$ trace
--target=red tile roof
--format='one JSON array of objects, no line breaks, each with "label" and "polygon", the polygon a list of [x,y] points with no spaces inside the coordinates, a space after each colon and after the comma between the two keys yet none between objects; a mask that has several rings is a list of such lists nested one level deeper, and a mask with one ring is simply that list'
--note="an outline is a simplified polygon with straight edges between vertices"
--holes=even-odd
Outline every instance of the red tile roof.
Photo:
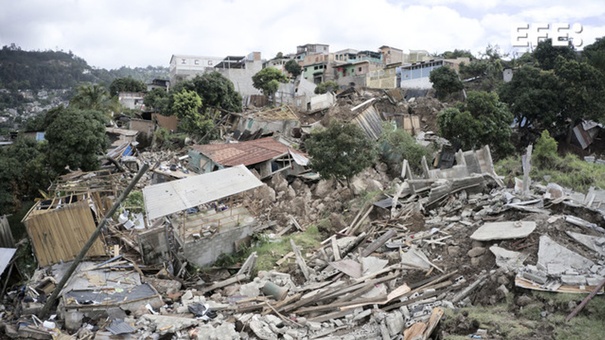
[{"label": "red tile roof", "polygon": [[193,149],[208,157],[213,161],[224,166],[235,166],[241,164],[247,166],[263,162],[275,158],[288,152],[288,147],[270,137],[260,139],[236,143],[198,145],[192,146]]}]

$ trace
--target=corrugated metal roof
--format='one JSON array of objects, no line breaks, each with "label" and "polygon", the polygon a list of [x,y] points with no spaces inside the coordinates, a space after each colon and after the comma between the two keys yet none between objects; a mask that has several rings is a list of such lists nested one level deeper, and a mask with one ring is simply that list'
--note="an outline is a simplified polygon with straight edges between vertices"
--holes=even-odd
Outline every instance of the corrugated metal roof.
[{"label": "corrugated metal roof", "polygon": [[197,145],[191,147],[195,150],[210,158],[214,162],[226,166],[233,166],[242,164],[247,166],[263,162],[287,153],[288,147],[270,137],[238,143]]},{"label": "corrugated metal roof", "polygon": [[354,118],[353,117],[352,122],[356,123],[363,129],[367,136],[376,140],[379,138],[382,132],[382,127],[383,121],[380,115],[374,106],[370,106]]},{"label": "corrugated metal roof", "polygon": [[164,183],[148,186],[143,189],[144,200],[148,219],[154,219],[232,195],[261,186],[263,183],[258,179],[244,166],[241,165],[209,173]]}]

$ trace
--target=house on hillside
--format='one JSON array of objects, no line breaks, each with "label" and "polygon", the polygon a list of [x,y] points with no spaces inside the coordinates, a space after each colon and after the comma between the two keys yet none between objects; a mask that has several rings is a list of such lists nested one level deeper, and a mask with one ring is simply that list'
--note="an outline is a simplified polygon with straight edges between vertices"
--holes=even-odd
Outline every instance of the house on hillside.
[{"label": "house on hillside", "polygon": [[459,65],[463,62],[468,63],[470,58],[458,58],[456,59],[441,59],[417,62],[408,65],[404,65],[397,68],[397,77],[398,87],[404,88],[427,89],[432,89],[432,84],[429,79],[430,73],[435,69],[445,66],[451,67],[458,72]]},{"label": "house on hillside", "polygon": [[263,62],[261,59],[261,52],[253,52],[245,56],[227,56],[214,66],[213,71],[216,71],[220,73],[232,82],[236,91],[240,93],[244,99],[253,95],[259,95],[262,93],[253,86],[252,76],[259,72],[263,67]]},{"label": "house on hillside", "polygon": [[250,169],[254,169],[259,174],[261,179],[269,177],[279,172],[284,172],[287,174],[298,174],[304,171],[308,163],[307,157],[302,153],[293,149],[286,145],[270,137],[236,143],[195,145],[190,148],[189,153],[190,158],[189,167],[194,171],[201,174],[239,165],[244,165]]}]

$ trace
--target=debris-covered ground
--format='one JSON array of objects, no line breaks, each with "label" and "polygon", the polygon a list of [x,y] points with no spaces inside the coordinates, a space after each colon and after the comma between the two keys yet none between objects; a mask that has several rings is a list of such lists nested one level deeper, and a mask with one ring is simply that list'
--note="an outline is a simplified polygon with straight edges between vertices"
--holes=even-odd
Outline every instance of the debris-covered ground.
[{"label": "debris-covered ground", "polygon": [[[243,174],[218,170],[200,189],[177,183],[197,183],[209,174],[195,176],[186,166],[186,152],[148,152],[137,155],[137,164],[156,164],[142,175],[134,189],[143,189],[120,203],[118,197],[137,174],[136,168],[109,175],[101,172],[73,174],[58,186],[62,192],[71,192],[70,199],[47,202],[24,219],[28,228],[41,227],[33,222],[56,213],[72,212],[59,228],[82,229],[91,213],[93,226],[106,221],[99,245],[107,256],[90,256],[74,265],[73,275],[68,273],[73,261],[56,261],[57,253],[69,251],[69,243],[59,238],[54,241],[58,248],[43,253],[44,237],[31,239],[36,255],[52,264],[39,268],[25,284],[9,286],[3,299],[2,321],[5,335],[12,338],[65,339],[452,339],[512,339],[599,338],[605,311],[601,296],[591,297],[590,292],[602,291],[605,274],[605,241],[600,191],[593,190],[585,195],[560,188],[557,184],[506,187],[494,171],[488,149],[457,153],[458,164],[447,170],[425,169],[423,176],[390,177],[385,164],[379,164],[354,177],[349,183],[275,174],[261,182],[222,185],[221,175],[239,177]],[[432,105],[388,97],[396,103],[381,112],[402,113],[417,110],[427,131],[435,123],[428,118],[435,109]],[[167,211],[166,216],[149,210],[155,205],[149,187],[158,188],[157,196],[174,189],[172,198],[155,207]],[[352,107],[370,98],[359,97],[341,105],[326,114],[336,116],[350,113]],[[115,201],[121,207],[111,219],[103,220]],[[77,237],[72,240],[80,249],[87,239]],[[161,216],[148,222],[143,214]],[[55,292],[58,304],[49,305]],[[44,235],[55,237],[51,228]]]}]

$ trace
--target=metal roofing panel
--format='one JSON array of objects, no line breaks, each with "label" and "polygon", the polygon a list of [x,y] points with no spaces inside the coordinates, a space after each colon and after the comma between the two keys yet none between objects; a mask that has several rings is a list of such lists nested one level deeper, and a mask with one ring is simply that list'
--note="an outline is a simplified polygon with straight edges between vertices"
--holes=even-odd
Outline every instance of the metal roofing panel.
[{"label": "metal roofing panel", "polygon": [[212,159],[216,163],[224,166],[247,165],[251,165],[263,162],[275,158],[288,152],[288,147],[270,137],[238,143],[220,144],[212,144],[193,146],[193,149]]},{"label": "metal roofing panel", "polygon": [[382,132],[382,127],[383,121],[380,115],[374,107],[375,106],[370,106],[354,118],[352,121],[359,125],[369,138],[376,140],[379,138]]},{"label": "metal roofing panel", "polygon": [[229,168],[209,173],[164,183],[148,186],[143,189],[144,200],[148,219],[151,220],[222,198],[261,186],[263,183],[258,179],[243,165],[240,165]]},{"label": "metal roofing panel", "polygon": [[0,274],[2,274],[9,264],[14,255],[17,249],[13,248],[0,248]]}]

